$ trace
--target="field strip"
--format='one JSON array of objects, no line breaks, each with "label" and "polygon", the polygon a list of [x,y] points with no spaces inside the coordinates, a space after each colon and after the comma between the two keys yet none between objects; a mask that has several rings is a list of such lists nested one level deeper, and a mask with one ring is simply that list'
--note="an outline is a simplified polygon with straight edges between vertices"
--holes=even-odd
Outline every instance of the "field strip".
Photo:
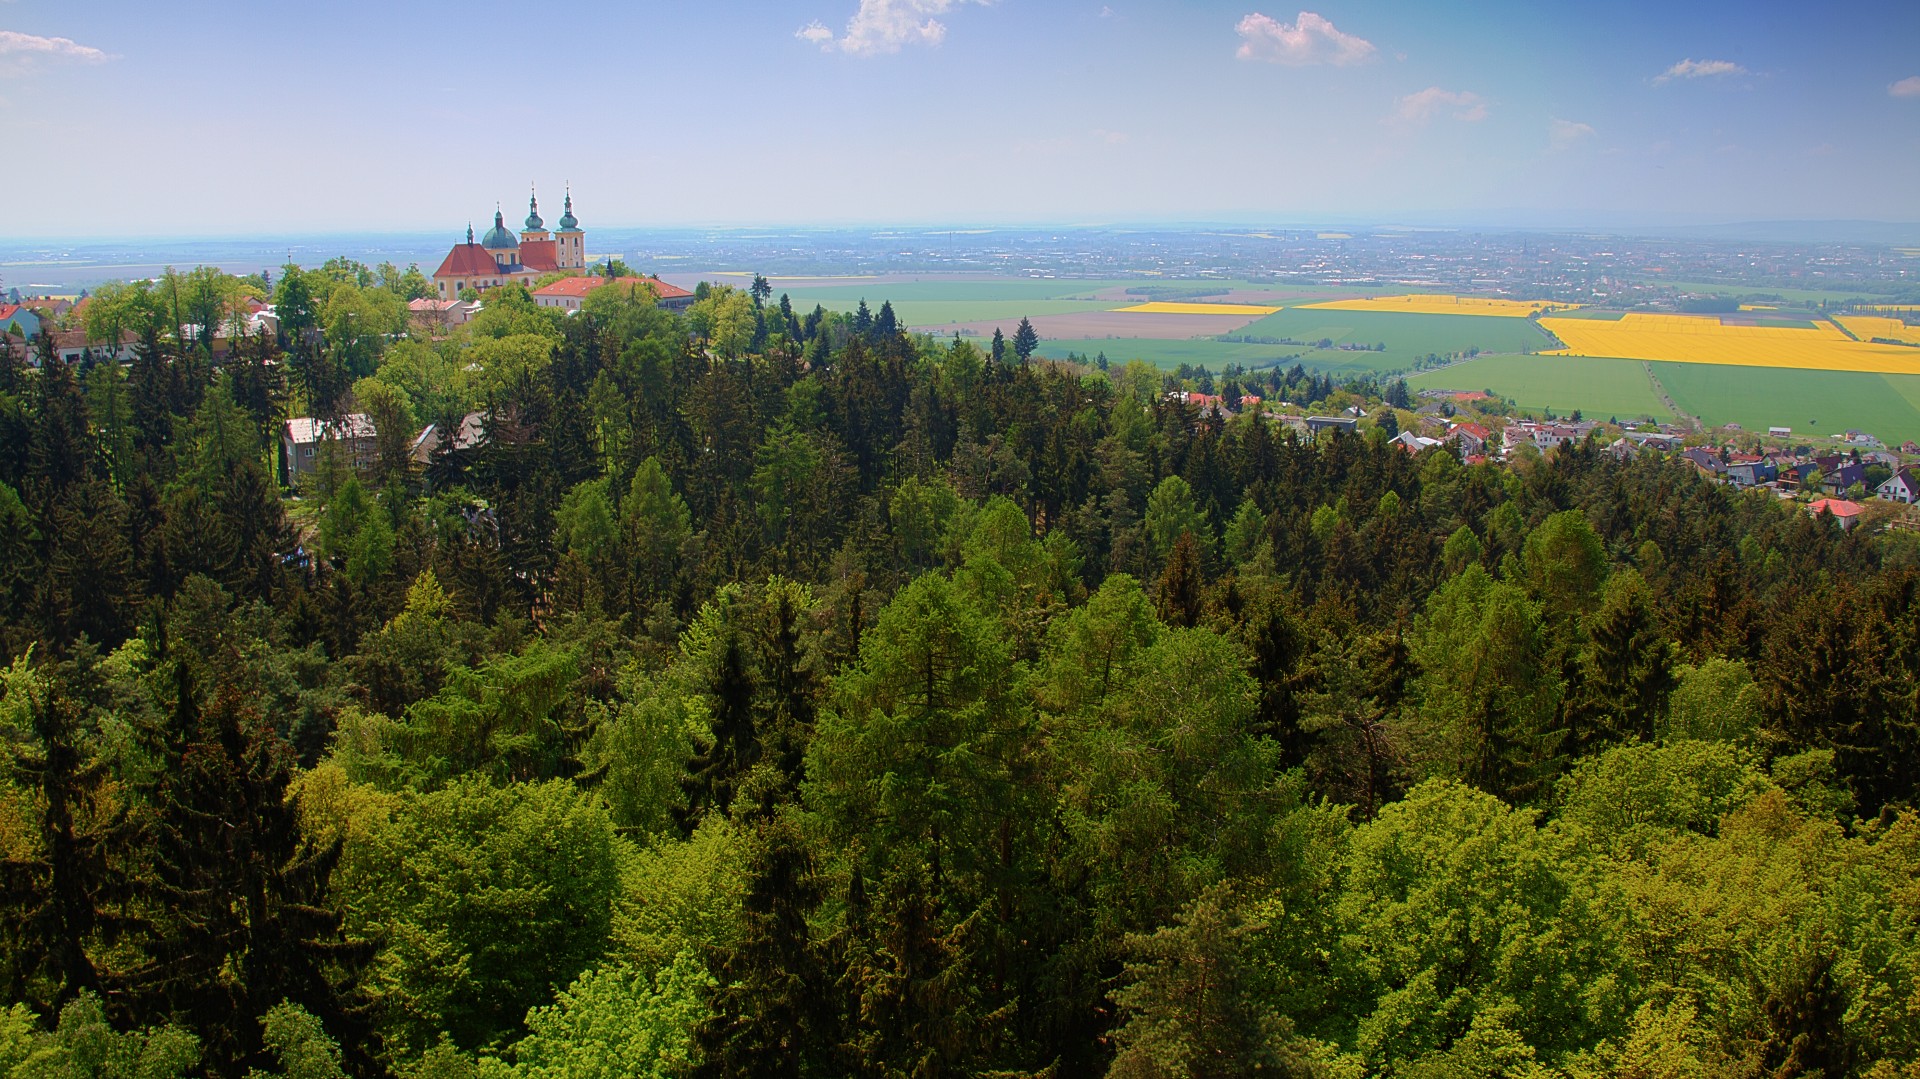
[{"label": "field strip", "polygon": [[1851,340],[1836,324],[1812,329],[1722,325],[1718,320],[1687,316],[1630,314],[1615,322],[1562,318],[1542,318],[1539,323],[1566,346],[1549,354],[1598,357],[1607,356],[1650,361],[1905,375],[1920,374],[1920,349]]},{"label": "field strip", "polygon": [[1877,338],[1887,339],[1920,345],[1920,327],[1909,326],[1900,319],[1875,316],[1856,316],[1835,316],[1834,320],[1860,340],[1867,341]]},{"label": "field strip", "polygon": [[1431,294],[1376,297],[1333,301],[1303,305],[1307,309],[1423,314],[1443,314],[1525,318],[1537,313],[1575,309],[1580,305],[1540,301],[1520,301],[1501,299]]},{"label": "field strip", "polygon": [[1120,308],[1114,313],[1177,315],[1223,315],[1261,317],[1275,313],[1283,308],[1270,306],[1218,303],[1168,302],[1155,301]]}]

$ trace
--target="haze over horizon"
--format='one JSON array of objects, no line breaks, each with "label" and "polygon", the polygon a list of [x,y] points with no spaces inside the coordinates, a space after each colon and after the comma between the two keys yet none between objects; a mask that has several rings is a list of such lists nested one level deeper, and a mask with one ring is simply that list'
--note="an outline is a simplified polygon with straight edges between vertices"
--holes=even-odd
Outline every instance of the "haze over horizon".
[{"label": "haze over horizon", "polygon": [[546,17],[507,3],[266,7],[216,0],[187,15],[123,1],[0,0],[0,137],[46,167],[15,167],[9,180],[15,239],[374,232],[456,232],[501,204],[509,220],[523,215],[529,180],[552,217],[570,181],[583,224],[600,227],[1357,222],[1567,228],[1819,219],[1914,221],[1920,158],[1920,6],[1880,1],[1817,11],[1787,4],[1618,5],[1602,10],[1550,10],[1496,3],[1467,16],[1413,3],[1317,3],[1306,11],[1215,0],[1179,5],[893,0],[602,6]]}]

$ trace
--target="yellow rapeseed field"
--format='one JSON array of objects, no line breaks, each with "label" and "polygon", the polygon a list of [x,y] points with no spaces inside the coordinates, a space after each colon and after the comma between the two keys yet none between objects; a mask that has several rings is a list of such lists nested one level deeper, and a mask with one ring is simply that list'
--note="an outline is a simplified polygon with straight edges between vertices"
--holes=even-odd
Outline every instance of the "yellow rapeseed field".
[{"label": "yellow rapeseed field", "polygon": [[1580,305],[1538,301],[1527,301],[1431,294],[1390,296],[1332,301],[1305,305],[1309,309],[1406,313],[1419,314],[1453,314],[1524,318],[1536,312],[1574,309]]},{"label": "yellow rapeseed field", "polygon": [[1617,321],[1555,318],[1542,318],[1539,324],[1566,344],[1566,349],[1544,354],[1820,370],[1920,375],[1920,349],[1851,340],[1832,323],[1817,323],[1815,328],[1728,326],[1713,317],[1670,315],[1627,314]]},{"label": "yellow rapeseed field", "polygon": [[1835,316],[1836,320],[1856,337],[1864,341],[1880,338],[1895,340],[1920,346],[1920,327],[1909,326],[1900,319],[1876,316]]},{"label": "yellow rapeseed field", "polygon": [[1771,311],[1778,309],[1776,305],[1754,304],[1740,304],[1737,309],[1742,312]]},{"label": "yellow rapeseed field", "polygon": [[1156,314],[1224,315],[1262,316],[1275,313],[1282,308],[1268,306],[1213,303],[1149,302],[1117,309],[1122,312]]}]

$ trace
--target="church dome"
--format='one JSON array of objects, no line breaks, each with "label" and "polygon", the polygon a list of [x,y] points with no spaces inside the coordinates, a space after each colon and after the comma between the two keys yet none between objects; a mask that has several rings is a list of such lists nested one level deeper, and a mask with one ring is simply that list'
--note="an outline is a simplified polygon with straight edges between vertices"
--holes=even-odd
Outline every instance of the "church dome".
[{"label": "church dome", "polygon": [[538,212],[537,205],[537,196],[530,196],[529,213],[525,222],[525,230],[530,231],[544,231],[544,224]]},{"label": "church dome", "polygon": [[564,206],[564,214],[558,222],[560,229],[570,231],[578,229],[578,223],[572,211],[570,191],[566,196]]},{"label": "church dome", "polygon": [[497,210],[494,225],[481,239],[481,246],[491,250],[513,249],[519,246],[517,239],[504,226],[503,214]]}]

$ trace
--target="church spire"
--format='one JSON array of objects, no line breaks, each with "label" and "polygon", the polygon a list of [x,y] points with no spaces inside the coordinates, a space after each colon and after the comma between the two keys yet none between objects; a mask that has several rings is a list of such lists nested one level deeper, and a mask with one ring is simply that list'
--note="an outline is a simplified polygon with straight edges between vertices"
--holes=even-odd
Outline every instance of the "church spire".
[{"label": "church spire", "polygon": [[570,190],[570,184],[567,184],[564,202],[564,214],[558,223],[561,230],[576,230],[579,224],[573,213]]},{"label": "church spire", "polygon": [[525,223],[525,230],[530,231],[544,231],[544,224],[538,213],[537,202],[537,191],[530,183],[530,190],[529,213]]},{"label": "church spire", "polygon": [[474,241],[474,237],[473,228],[470,221],[467,227],[467,243],[471,245]]}]

